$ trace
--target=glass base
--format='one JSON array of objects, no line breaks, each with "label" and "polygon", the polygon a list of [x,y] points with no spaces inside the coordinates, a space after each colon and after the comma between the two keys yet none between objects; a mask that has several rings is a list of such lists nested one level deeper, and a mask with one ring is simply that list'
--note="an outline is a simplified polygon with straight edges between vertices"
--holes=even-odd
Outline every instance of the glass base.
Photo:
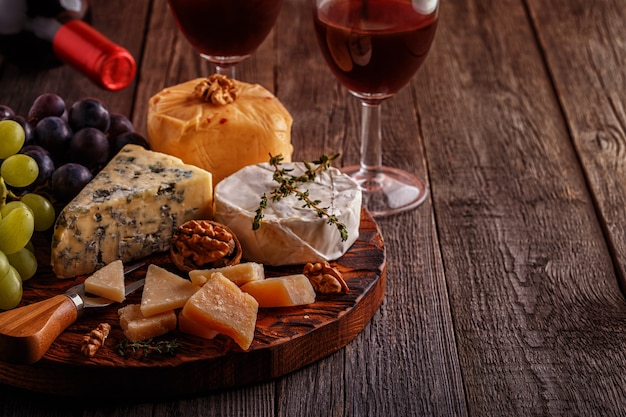
[{"label": "glass base", "polygon": [[225,68],[231,66],[235,65],[242,61],[250,56],[250,55],[222,56],[209,55],[205,54],[200,54],[202,58],[216,65],[217,66]]},{"label": "glass base", "polygon": [[428,190],[420,179],[405,171],[384,166],[375,172],[362,171],[359,165],[342,168],[343,172],[351,176],[361,187],[363,195],[363,206],[375,217],[381,217],[406,211],[415,208],[424,202],[428,194]]}]

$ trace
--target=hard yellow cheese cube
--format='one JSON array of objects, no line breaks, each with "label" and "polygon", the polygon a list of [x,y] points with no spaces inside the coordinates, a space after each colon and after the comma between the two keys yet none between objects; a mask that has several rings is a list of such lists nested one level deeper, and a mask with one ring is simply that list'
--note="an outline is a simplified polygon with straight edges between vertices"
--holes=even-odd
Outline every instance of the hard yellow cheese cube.
[{"label": "hard yellow cheese cube", "polygon": [[183,306],[191,296],[200,288],[188,280],[153,264],[148,267],[141,303],[141,311],[144,316],[149,316],[183,307]]},{"label": "hard yellow cheese cube", "polygon": [[197,324],[231,337],[243,350],[247,350],[250,346],[254,337],[258,307],[257,301],[251,296],[241,291],[239,287],[220,273],[215,273],[195,294],[191,296],[183,308],[182,313],[185,317],[193,321]]},{"label": "hard yellow cheese cube", "polygon": [[227,278],[234,282],[236,285],[241,286],[250,281],[261,280],[265,278],[264,269],[263,265],[255,262],[245,262],[240,264],[217,268],[197,270],[193,270],[189,272],[189,277],[194,284],[201,286],[206,283],[213,273],[218,272],[222,273]]},{"label": "hard yellow cheese cube", "polygon": [[125,300],[125,296],[124,275],[123,264],[121,260],[117,260],[108,264],[95,272],[84,281],[85,291],[88,293],[106,298],[113,301],[122,302]]},{"label": "hard yellow cheese cube", "polygon": [[220,333],[217,331],[209,328],[202,323],[197,322],[192,319],[190,319],[181,311],[178,316],[178,326],[180,331],[186,333],[198,336],[207,339],[213,339]]},{"label": "hard yellow cheese cube", "polygon": [[120,324],[127,339],[131,341],[141,341],[145,340],[168,333],[176,328],[177,320],[176,316],[173,310],[146,317],[141,313],[140,304],[131,304],[119,309],[118,313],[120,320]]},{"label": "hard yellow cheese cube", "polygon": [[267,278],[263,280],[249,282],[241,287],[241,290],[253,296],[259,304],[259,307],[285,307],[309,304],[315,302],[315,292],[308,278],[302,274],[296,274],[287,276],[272,278]]}]

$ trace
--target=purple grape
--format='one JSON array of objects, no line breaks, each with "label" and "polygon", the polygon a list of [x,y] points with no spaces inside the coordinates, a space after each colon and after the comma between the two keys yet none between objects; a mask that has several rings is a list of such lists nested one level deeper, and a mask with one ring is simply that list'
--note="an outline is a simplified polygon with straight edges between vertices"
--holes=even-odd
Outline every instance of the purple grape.
[{"label": "purple grape", "polygon": [[121,114],[117,113],[110,113],[110,126],[107,132],[110,140],[124,133],[130,132],[134,132],[134,127],[131,121],[125,116]]},{"label": "purple grape", "polygon": [[13,109],[8,106],[4,105],[0,105],[0,120],[3,120],[15,115],[15,113]]},{"label": "purple grape", "polygon": [[109,112],[100,100],[92,98],[86,98],[75,102],[69,109],[68,118],[69,124],[74,131],[78,131],[86,127],[92,127],[104,132],[108,130],[111,122]]},{"label": "purple grape", "polygon": [[56,116],[49,116],[41,120],[35,127],[36,143],[46,149],[55,157],[60,157],[66,152],[73,134],[71,129],[67,122],[61,118]]},{"label": "purple grape", "polygon": [[146,139],[141,135],[135,132],[128,132],[115,137],[111,142],[111,149],[110,154],[111,156],[115,155],[127,144],[133,144],[141,146],[145,148],[145,149],[149,149],[149,145]]},{"label": "purple grape", "polygon": [[90,127],[86,127],[76,132],[70,141],[69,150],[70,157],[72,161],[80,163],[90,169],[97,169],[103,165],[108,161],[109,153],[109,142],[105,134],[96,128]]},{"label": "purple grape", "polygon": [[34,101],[28,113],[28,121],[34,125],[44,118],[50,116],[55,116],[63,118],[67,121],[67,114],[65,101],[59,96],[53,93],[45,93],[38,96]]},{"label": "purple grape", "polygon": [[69,201],[75,197],[93,177],[89,169],[82,165],[75,163],[68,163],[59,167],[52,175],[51,182],[53,195],[58,199],[66,202]]},{"label": "purple grape", "polygon": [[25,154],[30,156],[36,161],[39,168],[39,172],[38,176],[33,185],[42,185],[46,183],[51,177],[55,171],[55,166],[53,161],[48,152],[44,149],[36,145],[32,145],[22,149],[21,153]]},{"label": "purple grape", "polygon": [[50,157],[50,154],[46,149],[41,146],[37,145],[27,145],[29,146],[24,146],[20,151],[20,153],[32,152],[36,152],[45,154]]}]

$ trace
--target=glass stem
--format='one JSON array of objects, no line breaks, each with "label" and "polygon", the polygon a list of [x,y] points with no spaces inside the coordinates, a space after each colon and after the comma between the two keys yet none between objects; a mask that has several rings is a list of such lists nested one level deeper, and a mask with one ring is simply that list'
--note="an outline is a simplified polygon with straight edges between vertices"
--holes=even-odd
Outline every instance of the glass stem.
[{"label": "glass stem", "polygon": [[382,163],[382,148],[381,115],[380,102],[371,102],[361,101],[362,107],[361,132],[361,151],[360,168],[359,175],[374,180],[380,170]]},{"label": "glass stem", "polygon": [[235,75],[236,71],[235,72],[236,65],[234,64],[227,64],[223,65],[216,65],[215,67],[217,75],[218,74],[224,75],[228,77],[228,78],[235,79]]}]

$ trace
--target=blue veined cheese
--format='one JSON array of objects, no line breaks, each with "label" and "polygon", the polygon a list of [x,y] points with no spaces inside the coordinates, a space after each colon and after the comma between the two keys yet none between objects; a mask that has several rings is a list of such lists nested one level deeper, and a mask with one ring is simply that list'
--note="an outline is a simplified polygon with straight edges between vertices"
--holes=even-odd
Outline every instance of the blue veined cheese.
[{"label": "blue veined cheese", "polygon": [[137,145],[126,145],[62,211],[56,221],[52,243],[51,260],[54,273],[61,279],[91,273],[105,265],[119,259],[126,262],[168,250],[173,231],[180,225],[191,219],[209,219],[212,215],[212,178],[209,172],[191,165],[186,165],[176,157],[147,150]]},{"label": "blue veined cheese", "polygon": [[[302,208],[304,203],[295,196],[291,195],[278,201],[268,201],[260,227],[257,231],[252,229],[253,221],[263,193],[268,194],[279,185],[273,179],[274,168],[266,162],[245,167],[218,183],[215,189],[215,209],[214,220],[224,224],[230,228],[240,241],[245,259],[271,266],[304,264],[308,262],[337,260],[349,249],[359,236],[359,231],[362,197],[361,190],[356,182],[333,167],[319,173],[315,181],[302,184],[298,187],[303,191],[308,190],[312,200],[321,200],[319,206],[324,208],[346,226],[349,238],[343,242],[339,232],[334,225],[329,225],[327,217],[320,217],[312,208]],[[305,172],[304,163],[283,163],[280,167],[290,170],[289,175],[299,176]]]}]

